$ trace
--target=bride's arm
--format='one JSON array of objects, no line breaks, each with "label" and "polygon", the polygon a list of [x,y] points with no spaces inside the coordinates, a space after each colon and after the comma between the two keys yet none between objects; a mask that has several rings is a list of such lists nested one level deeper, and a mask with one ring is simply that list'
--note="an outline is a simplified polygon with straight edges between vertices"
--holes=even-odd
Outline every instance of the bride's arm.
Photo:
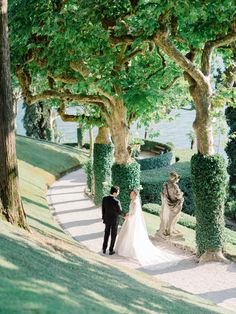
[{"label": "bride's arm", "polygon": [[135,201],[130,203],[130,207],[129,212],[125,215],[128,217],[134,215],[137,207],[137,203]]}]

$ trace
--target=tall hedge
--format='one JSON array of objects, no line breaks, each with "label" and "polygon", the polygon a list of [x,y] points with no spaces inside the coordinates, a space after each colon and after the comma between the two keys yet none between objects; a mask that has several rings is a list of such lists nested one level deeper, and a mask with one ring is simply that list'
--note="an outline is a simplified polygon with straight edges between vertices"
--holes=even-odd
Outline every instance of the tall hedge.
[{"label": "tall hedge", "polygon": [[196,153],[191,160],[191,166],[192,186],[194,193],[196,205],[196,220],[197,224],[196,229],[196,238],[198,254],[200,256],[207,251],[220,249],[223,247],[224,239],[224,208],[226,185],[226,166],[224,158],[218,155],[210,156],[204,156]]},{"label": "tall hedge", "polygon": [[116,185],[120,187],[120,193],[119,198],[121,202],[122,208],[126,213],[129,209],[130,199],[130,192],[134,189],[139,189],[140,187],[140,165],[136,162],[131,162],[133,163],[121,164],[123,165],[117,164],[113,164],[112,169],[112,185]]},{"label": "tall hedge", "polygon": [[95,194],[94,201],[96,205],[100,205],[102,201],[103,196],[107,194],[111,184],[111,171],[113,156],[113,145],[111,144],[105,144],[95,143],[94,146],[93,170],[94,174],[95,186]]},{"label": "tall hedge", "polygon": [[161,205],[161,198],[160,194],[163,190],[163,186],[166,181],[168,181],[169,175],[172,171],[176,171],[181,177],[179,184],[180,189],[184,192],[184,198],[183,211],[193,216],[195,212],[195,206],[193,197],[193,193],[191,183],[191,177],[190,162],[179,162],[169,166],[158,169],[146,170],[141,172],[141,183],[142,187],[141,194],[142,202],[143,204],[150,203],[155,203]]},{"label": "tall hedge", "polygon": [[93,159],[91,158],[89,158],[85,166],[85,171],[87,175],[87,188],[91,193],[92,188],[92,184],[93,168]]},{"label": "tall hedge", "polygon": [[77,127],[77,142],[79,147],[83,147],[84,141],[84,129],[80,127]]},{"label": "tall hedge", "polygon": [[227,169],[229,176],[229,197],[231,200],[236,199],[236,108],[231,107],[227,107],[225,111],[226,119],[227,123],[229,127],[228,141],[225,150],[227,154],[228,158],[228,165]]}]

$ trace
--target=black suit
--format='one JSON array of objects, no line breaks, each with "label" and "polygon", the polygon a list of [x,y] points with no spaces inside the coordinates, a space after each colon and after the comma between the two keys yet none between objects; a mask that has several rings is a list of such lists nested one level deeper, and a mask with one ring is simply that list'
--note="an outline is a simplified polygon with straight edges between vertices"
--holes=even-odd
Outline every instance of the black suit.
[{"label": "black suit", "polygon": [[103,246],[103,251],[106,251],[110,234],[111,234],[111,241],[109,249],[110,252],[114,251],[113,250],[117,234],[118,217],[122,212],[120,201],[115,198],[115,197],[111,195],[109,196],[105,196],[102,201],[102,218],[105,225],[105,230]]}]

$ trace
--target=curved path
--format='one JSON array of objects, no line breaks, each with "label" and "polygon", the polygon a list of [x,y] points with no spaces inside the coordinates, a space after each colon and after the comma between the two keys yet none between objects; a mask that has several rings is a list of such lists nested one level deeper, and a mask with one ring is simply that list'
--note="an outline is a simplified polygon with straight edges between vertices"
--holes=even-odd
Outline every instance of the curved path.
[{"label": "curved path", "polygon": [[[143,269],[137,263],[115,255],[112,256],[106,255],[107,258],[111,259],[111,263],[115,261],[146,272],[161,279],[171,284],[176,287],[210,300],[236,313],[236,264],[232,263],[231,264],[211,263],[200,265],[195,264],[194,257],[185,254],[178,249],[168,247],[168,249],[180,259],[177,263],[171,263],[165,267],[157,265],[155,267]],[[94,204],[84,193],[86,177],[82,169],[70,173],[55,182],[49,190],[47,195],[49,203],[54,211],[54,215],[64,230],[74,238],[94,252],[101,254],[101,249],[103,238],[104,226],[101,220],[101,208],[95,206]],[[166,247],[161,246],[163,250],[167,251]],[[157,242],[153,244],[159,245]]]}]

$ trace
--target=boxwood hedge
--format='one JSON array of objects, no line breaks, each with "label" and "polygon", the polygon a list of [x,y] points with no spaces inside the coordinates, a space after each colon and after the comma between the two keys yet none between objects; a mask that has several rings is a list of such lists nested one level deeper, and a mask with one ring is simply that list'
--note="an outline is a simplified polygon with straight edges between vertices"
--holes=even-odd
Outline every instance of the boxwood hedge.
[{"label": "boxwood hedge", "polygon": [[160,146],[164,149],[162,153],[159,155],[154,156],[149,158],[137,159],[137,162],[140,164],[141,170],[146,170],[159,168],[167,166],[171,164],[171,161],[173,157],[172,148],[168,145],[153,141],[145,140],[144,139],[144,144],[142,144],[141,149],[141,151],[149,151],[154,150],[156,145]]},{"label": "boxwood hedge", "polygon": [[143,189],[141,191],[141,196],[143,204],[150,203],[154,203],[161,204],[161,200],[160,193],[162,192],[164,183],[168,180],[169,175],[171,171],[176,171],[181,177],[179,184],[180,188],[184,193],[185,200],[183,206],[183,211],[189,214],[193,215],[195,210],[195,206],[193,197],[193,193],[191,185],[190,162],[179,162],[172,165],[158,169],[148,170],[141,172],[141,184]]},{"label": "boxwood hedge", "polygon": [[91,192],[92,187],[92,183],[93,169],[93,159],[91,158],[89,158],[84,168],[87,175],[87,189]]},{"label": "boxwood hedge", "polygon": [[130,198],[129,196],[131,191],[134,189],[139,189],[140,187],[140,165],[136,162],[131,162],[133,163],[121,164],[113,164],[112,169],[112,185],[116,185],[120,187],[120,193],[119,198],[121,202],[122,208],[126,213],[129,210]]},{"label": "boxwood hedge", "polygon": [[105,144],[95,143],[94,146],[93,170],[94,174],[95,192],[95,194],[94,201],[96,205],[100,205],[102,201],[103,196],[105,196],[108,192],[108,187],[110,187],[111,181],[111,170],[113,158],[113,145],[111,144]]},{"label": "boxwood hedge", "polygon": [[167,152],[159,155],[157,155],[153,157],[140,159],[136,159],[139,164],[140,164],[141,170],[147,170],[154,169],[158,168],[165,167],[171,164],[171,161],[173,157],[173,153],[171,152]]},{"label": "boxwood hedge", "polygon": [[[181,213],[180,218],[178,222],[178,224],[179,224],[185,227],[195,230],[196,228],[196,218],[193,216],[191,216],[182,212]],[[159,216],[161,208],[161,206],[157,204],[155,204],[149,203],[151,204],[146,204],[142,207],[144,211],[155,215]],[[233,244],[231,245],[236,245],[236,232],[227,228],[225,228],[226,241],[229,243]]]},{"label": "boxwood hedge", "polygon": [[215,250],[223,248],[224,238],[224,208],[226,185],[226,166],[224,158],[218,155],[208,156],[197,154],[191,158],[191,165],[192,185],[194,193],[196,205],[196,219],[197,223],[196,228],[196,239],[198,251],[198,255],[201,256],[206,250]]}]

